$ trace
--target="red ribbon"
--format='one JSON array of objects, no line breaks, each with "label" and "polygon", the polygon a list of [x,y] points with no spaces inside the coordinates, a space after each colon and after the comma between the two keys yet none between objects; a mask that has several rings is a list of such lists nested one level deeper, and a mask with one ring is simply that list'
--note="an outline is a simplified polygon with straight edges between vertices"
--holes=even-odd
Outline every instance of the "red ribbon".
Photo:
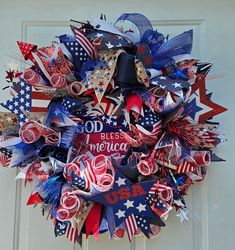
[{"label": "red ribbon", "polygon": [[55,88],[64,88],[66,86],[67,80],[63,74],[59,73],[56,73],[52,75],[50,81],[51,85]]},{"label": "red ribbon", "polygon": [[91,232],[92,232],[96,240],[98,240],[99,236],[99,230],[100,218],[102,205],[99,203],[95,203],[93,207],[91,209],[86,219],[85,225],[86,227],[86,240]]}]

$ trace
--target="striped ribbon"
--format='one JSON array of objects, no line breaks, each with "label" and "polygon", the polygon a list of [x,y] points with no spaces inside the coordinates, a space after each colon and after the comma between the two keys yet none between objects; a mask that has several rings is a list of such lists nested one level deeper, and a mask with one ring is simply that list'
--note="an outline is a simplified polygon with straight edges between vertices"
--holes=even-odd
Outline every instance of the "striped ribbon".
[{"label": "striped ribbon", "polygon": [[93,45],[83,33],[80,29],[76,27],[72,27],[73,33],[74,31],[75,37],[76,39],[79,43],[84,49],[91,58],[94,59],[97,57],[96,51],[94,46]]},{"label": "striped ribbon", "polygon": [[112,188],[114,181],[114,176],[115,172],[113,167],[109,159],[104,155],[99,155],[95,157],[92,159],[86,155],[82,155],[74,159],[73,162],[67,164],[65,169],[64,171],[64,175],[68,182],[71,182],[72,178],[72,171],[78,176],[84,179],[86,184],[85,189],[89,193],[93,187],[94,188],[100,192],[104,192],[110,190],[110,188]]},{"label": "striped ribbon", "polygon": [[138,229],[135,217],[132,213],[131,215],[126,218],[125,221],[126,230],[129,242],[130,240],[131,242],[131,240],[133,236],[136,232]]},{"label": "striped ribbon", "polygon": [[61,138],[59,133],[50,128],[48,128],[39,123],[35,121],[28,121],[23,124],[19,130],[19,134],[21,138],[24,143],[30,144],[39,140],[39,139],[42,135],[45,139],[45,143],[48,144],[52,144],[56,145],[59,144]]}]

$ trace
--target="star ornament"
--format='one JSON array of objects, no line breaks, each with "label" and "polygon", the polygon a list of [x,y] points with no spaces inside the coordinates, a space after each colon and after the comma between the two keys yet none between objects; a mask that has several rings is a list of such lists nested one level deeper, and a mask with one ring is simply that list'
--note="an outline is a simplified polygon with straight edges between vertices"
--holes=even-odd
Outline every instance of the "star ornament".
[{"label": "star ornament", "polygon": [[197,106],[200,106],[203,110],[200,111],[200,115],[198,116],[197,121],[200,123],[202,123],[211,118],[221,113],[226,111],[227,109],[215,103],[208,99],[207,95],[206,90],[205,76],[201,75],[200,75],[192,87],[192,92],[196,94],[193,95],[198,99]]},{"label": "star ornament", "polygon": [[117,227],[126,219],[132,214],[143,217],[152,218],[153,216],[151,209],[146,201],[146,197],[149,191],[153,185],[155,181],[150,181],[137,183],[133,184],[117,170],[115,176],[114,187],[110,190],[93,196],[91,199],[104,205],[112,208],[115,220],[115,224]]}]

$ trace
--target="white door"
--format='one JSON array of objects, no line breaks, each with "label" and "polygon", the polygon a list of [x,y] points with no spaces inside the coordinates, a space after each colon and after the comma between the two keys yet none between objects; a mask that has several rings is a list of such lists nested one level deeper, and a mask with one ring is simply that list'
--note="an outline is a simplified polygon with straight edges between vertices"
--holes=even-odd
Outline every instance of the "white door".
[{"label": "white door", "polygon": [[[234,237],[235,221],[234,212],[235,208],[234,181],[235,172],[233,151],[235,147],[235,124],[234,113],[235,103],[234,64],[235,52],[234,48],[235,32],[235,17],[234,12],[235,4],[233,0],[216,1],[212,0],[197,1],[191,0],[170,0],[166,1],[146,0],[121,0],[117,1],[101,0],[97,1],[83,0],[0,0],[0,29],[1,33],[0,46],[0,81],[4,83],[4,64],[10,60],[7,54],[11,54],[12,49],[17,50],[16,40],[21,40],[35,43],[41,46],[48,45],[55,35],[69,32],[69,19],[86,20],[93,16],[99,17],[101,13],[105,13],[107,18],[113,22],[121,14],[125,12],[139,12],[149,17],[155,27],[164,34],[175,35],[191,28],[194,30],[194,55],[203,60],[210,60],[215,59],[214,73],[224,73],[224,77],[213,81],[208,81],[208,89],[213,91],[215,100],[230,110],[216,119],[222,123],[220,130],[225,132],[229,140],[218,148],[218,153],[228,161],[212,165],[209,170],[209,177],[204,183],[195,185],[187,198],[190,222],[181,224],[173,212],[157,239],[147,240],[143,238],[137,238],[130,244],[126,241],[111,241],[104,234],[97,243],[91,236],[88,241],[84,241],[83,249],[90,250],[112,249],[181,250],[233,250],[235,243]],[[74,246],[64,238],[54,238],[52,222],[41,216],[40,209],[25,206],[30,188],[24,188],[23,183],[14,183],[15,170],[0,169],[0,250],[51,250],[80,249],[79,245]],[[4,93],[0,92],[1,99],[5,98]]]}]

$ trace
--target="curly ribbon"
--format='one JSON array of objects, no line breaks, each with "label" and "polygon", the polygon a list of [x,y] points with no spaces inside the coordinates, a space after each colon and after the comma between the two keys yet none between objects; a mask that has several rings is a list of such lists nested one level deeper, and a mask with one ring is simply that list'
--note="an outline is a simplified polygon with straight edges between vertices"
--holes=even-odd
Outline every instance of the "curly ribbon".
[{"label": "curly ribbon", "polygon": [[36,142],[42,135],[45,139],[45,143],[48,144],[55,144],[55,145],[59,144],[60,140],[60,134],[52,129],[48,128],[37,122],[33,121],[28,121],[23,124],[19,130],[19,134],[23,142],[29,144]]},{"label": "curly ribbon", "polygon": [[63,74],[59,73],[56,73],[52,75],[50,79],[50,82],[53,87],[56,88],[60,89],[65,87],[67,83],[67,79],[66,78]]},{"label": "curly ribbon", "polygon": [[158,226],[153,224],[150,224],[150,228],[152,233],[149,234],[149,238],[151,239],[154,238],[160,233],[161,227]]},{"label": "curly ribbon", "polygon": [[80,94],[81,89],[82,87],[80,82],[76,81],[67,86],[67,89],[70,94],[75,97],[79,96]]},{"label": "curly ribbon", "polygon": [[206,178],[207,174],[207,168],[203,166],[201,167],[195,167],[194,171],[190,173],[186,173],[189,178],[193,181],[198,181],[198,182],[202,181]]},{"label": "curly ribbon", "polygon": [[105,192],[111,189],[113,185],[114,181],[114,174],[115,172],[113,167],[109,159],[104,155],[99,155],[95,157],[91,160],[87,155],[83,155],[74,159],[73,162],[67,164],[65,169],[64,172],[64,176],[66,177],[67,181],[71,182],[72,180],[72,172],[73,172],[78,176],[82,178],[86,181],[86,185],[85,188],[88,192],[89,191],[93,188],[100,192]]},{"label": "curly ribbon", "polygon": [[26,170],[25,179],[25,186],[29,181],[30,183],[33,179],[33,176],[37,176],[38,179],[42,182],[46,181],[49,177],[49,172],[44,172],[46,171],[41,170],[42,165],[41,162],[36,162],[32,164],[31,164],[27,171]]},{"label": "curly ribbon", "polygon": [[208,151],[191,151],[192,158],[193,160],[193,164],[195,164],[197,166],[207,166],[209,165],[211,161],[210,152]]},{"label": "curly ribbon", "polygon": [[123,228],[119,227],[117,227],[117,229],[116,227],[113,235],[113,239],[122,239],[124,236],[125,230]]},{"label": "curly ribbon", "polygon": [[148,176],[157,172],[158,170],[158,165],[154,162],[152,158],[145,158],[147,159],[140,160],[140,161],[137,165],[137,167],[140,173],[145,176]]},{"label": "curly ribbon", "polygon": [[65,185],[62,189],[60,203],[59,207],[57,209],[56,218],[61,221],[65,221],[70,219],[74,217],[77,213],[82,204],[82,200],[79,196],[75,194],[71,194],[72,189],[68,186]]},{"label": "curly ribbon", "polygon": [[26,82],[33,86],[38,87],[49,87],[44,85],[48,84],[47,83],[41,76],[40,74],[33,70],[34,69],[29,68],[24,71],[23,77]]},{"label": "curly ribbon", "polygon": [[158,182],[156,184],[156,195],[154,203],[151,205],[151,209],[161,218],[167,218],[169,212],[172,208],[173,197],[173,193],[172,188]]}]

